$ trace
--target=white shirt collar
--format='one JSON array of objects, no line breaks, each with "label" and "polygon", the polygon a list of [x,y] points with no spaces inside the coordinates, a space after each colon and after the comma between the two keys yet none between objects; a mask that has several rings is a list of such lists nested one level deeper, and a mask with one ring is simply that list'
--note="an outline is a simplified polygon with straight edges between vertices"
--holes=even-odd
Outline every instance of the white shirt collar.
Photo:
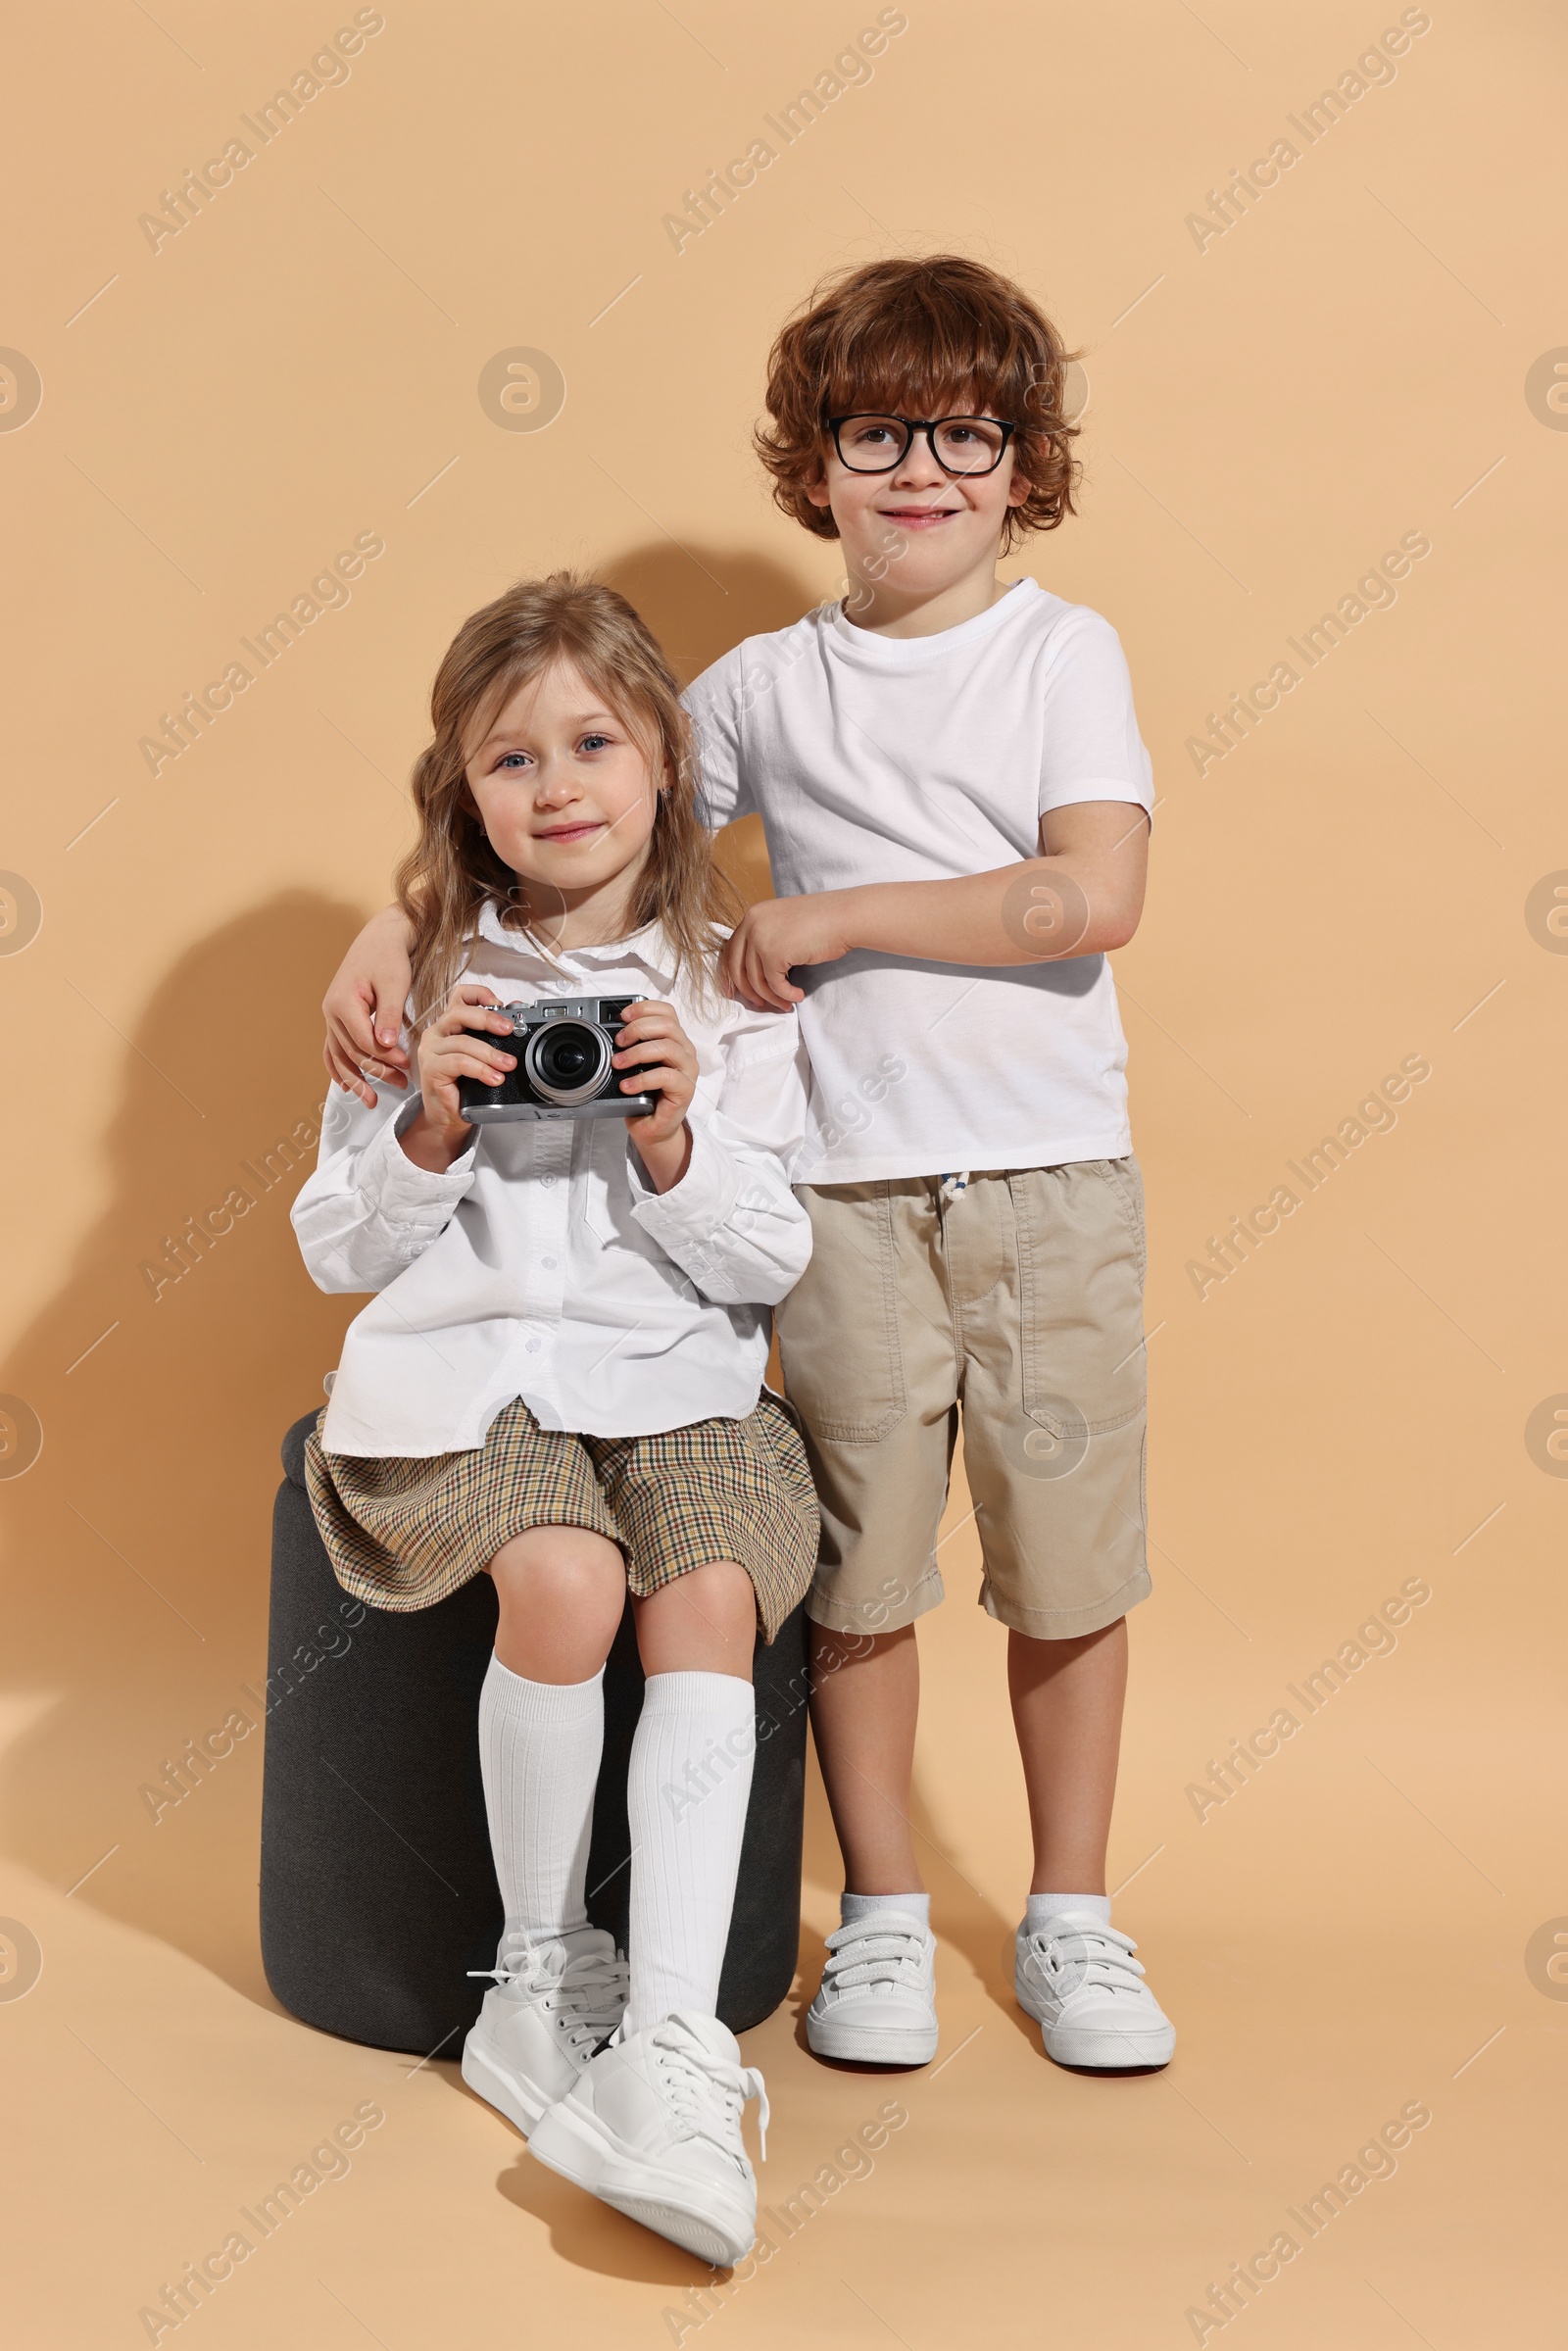
[{"label": "white shirt collar", "polygon": [[591,946],[553,948],[536,934],[504,924],[497,902],[490,901],[481,907],[477,925],[478,935],[491,944],[503,947],[520,960],[537,964],[542,971],[560,972],[584,964],[592,969],[639,965],[666,987],[673,984],[676,963],[660,922],[652,922],[619,941]]},{"label": "white shirt collar", "polygon": [[907,669],[965,649],[1020,616],[1034,596],[1041,594],[1039,583],[1027,575],[1010,583],[990,607],[967,620],[932,634],[910,638],[891,638],[858,626],[847,617],[842,603],[831,608],[827,625],[836,652],[872,668]]}]

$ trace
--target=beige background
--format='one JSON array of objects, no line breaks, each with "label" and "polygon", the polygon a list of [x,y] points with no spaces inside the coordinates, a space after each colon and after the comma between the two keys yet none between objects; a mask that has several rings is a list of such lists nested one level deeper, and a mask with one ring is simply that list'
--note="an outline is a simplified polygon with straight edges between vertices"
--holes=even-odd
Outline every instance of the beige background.
[{"label": "beige background", "polygon": [[[1526,376],[1568,340],[1561,291],[1561,28],[1545,7],[1435,0],[1429,31],[1238,223],[1200,250],[1185,220],[1398,19],[1370,1],[1129,0],[1092,10],[909,0],[907,27],[713,225],[676,252],[661,220],[875,18],[823,0],[772,12],[712,0],[545,8],[387,0],[384,30],[193,222],[154,253],[137,221],[351,18],[320,5],[106,0],[24,13],[9,34],[7,345],[39,370],[42,407],[0,441],[9,686],[1,859],[42,902],[0,938],[9,1119],[5,1390],[42,1424],[42,1454],[6,1488],[1,1906],[42,1948],[39,1981],[0,1942],[12,2317],[18,2348],[145,2341],[137,2313],[362,2099],[383,2103],[385,2128],[187,2324],[211,2346],[664,2341],[700,2267],[541,2173],[454,2072],[330,2041],[280,2015],[260,1975],[255,1921],[259,1739],[154,1827],[138,1791],[263,1666],[269,1504],[281,1430],[317,1396],[347,1308],[314,1294],[293,1252],[282,1184],[156,1303],[139,1267],[321,1100],[317,1001],[341,947],[386,889],[430,671],[460,617],[518,573],[588,562],[628,587],[688,676],[745,632],[783,624],[835,585],[836,560],[771,511],[747,449],[769,333],[823,268],[895,250],[959,247],[1019,274],[1086,353],[1083,515],[1010,566],[1107,612],[1123,635],[1161,794],[1150,913],[1118,964],[1152,1222],[1153,1600],[1140,1611],[1112,1880],[1183,2039],[1166,2076],[1102,2083],[1056,2071],[1010,2003],[1003,1950],[1026,1883],[1025,1811],[961,1490],[942,1555],[955,1597],[930,1621],[917,1801],[941,1934],[945,2068],[884,2083],[811,2064],[790,2008],[750,2038],[775,2101],[763,2200],[782,2202],[890,2095],[910,2118],[858,2179],[699,2330],[703,2344],[1076,2342],[1135,2351],[1195,2339],[1185,2313],[1411,2100],[1433,2121],[1236,2322],[1256,2347],[1535,2342],[1559,2305],[1563,1995],[1537,1931],[1568,1926],[1560,1775],[1563,1471],[1526,1422],[1568,1388],[1561,1239],[1563,951],[1530,893],[1568,864],[1560,755],[1562,415]],[[194,747],[151,776],[137,742],[363,530],[386,553]],[[1254,734],[1199,778],[1185,741],[1412,529],[1433,552]],[[1252,1260],[1200,1299],[1186,1265],[1409,1053],[1433,1074]],[[1433,1596],[1241,1792],[1199,1820],[1188,1788],[1412,1576]],[[501,430],[475,392],[487,362],[519,346],[557,363],[566,403],[546,430]],[[812,1793],[803,1993],[840,1883],[825,1809]]]}]

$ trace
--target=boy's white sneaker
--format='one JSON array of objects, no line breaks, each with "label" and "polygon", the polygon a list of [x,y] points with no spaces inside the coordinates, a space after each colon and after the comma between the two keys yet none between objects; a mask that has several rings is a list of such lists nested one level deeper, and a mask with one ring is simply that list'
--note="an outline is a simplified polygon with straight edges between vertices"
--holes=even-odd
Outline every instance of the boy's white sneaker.
[{"label": "boy's white sneaker", "polygon": [[716,2267],[730,2267],[750,2250],[757,2234],[757,2187],[740,2128],[744,2104],[759,2096],[764,2154],[768,2107],[761,2074],[742,2065],[737,2040],[713,2017],[681,2010],[625,2041],[615,2040],[593,2057],[566,2097],[551,2109],[531,2137],[530,2150],[540,2161],[632,2219]]},{"label": "boy's white sneaker", "polygon": [[470,1972],[496,1979],[463,2046],[462,2073],[466,2084],[528,2135],[546,2111],[572,2088],[595,2051],[620,2024],[627,1998],[628,1971],[609,1933],[586,1926],[559,1936],[536,1936],[514,1930],[504,1936],[495,1969]]},{"label": "boy's white sneaker", "polygon": [[1045,1931],[1030,1932],[1025,1922],[1016,1935],[1015,1987],[1018,2003],[1041,2024],[1046,2054],[1064,2066],[1103,2070],[1164,2066],[1174,2053],[1176,2032],[1145,1981],[1133,1939],[1086,1912],[1054,1913]]},{"label": "boy's white sneaker", "polygon": [[807,2040],[814,2054],[836,2059],[896,2066],[927,2064],[936,2052],[939,2034],[934,1983],[936,1938],[917,1917],[896,1909],[879,1907],[845,1925],[826,1937],[829,1955],[819,1989],[807,2015]]}]

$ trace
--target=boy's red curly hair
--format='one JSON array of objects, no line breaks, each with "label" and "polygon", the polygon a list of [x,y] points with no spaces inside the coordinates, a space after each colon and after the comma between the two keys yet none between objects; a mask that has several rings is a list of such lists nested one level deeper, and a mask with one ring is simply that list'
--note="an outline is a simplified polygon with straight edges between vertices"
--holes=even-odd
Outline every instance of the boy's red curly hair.
[{"label": "boy's red curly hair", "polygon": [[1078,468],[1070,447],[1078,429],[1063,414],[1066,372],[1071,358],[1058,331],[1023,290],[991,268],[960,256],[883,260],[828,277],[781,331],[770,353],[765,400],[770,421],[754,435],[757,452],[772,478],[775,504],[813,534],[831,539],[840,535],[830,511],[808,501],[806,488],[821,479],[829,416],[857,413],[887,413],[931,417],[953,413],[987,414],[1014,423],[1015,471],[1031,483],[1027,500],[1008,510],[1002,544],[1004,553],[1028,532],[1054,528],[1071,512]]}]

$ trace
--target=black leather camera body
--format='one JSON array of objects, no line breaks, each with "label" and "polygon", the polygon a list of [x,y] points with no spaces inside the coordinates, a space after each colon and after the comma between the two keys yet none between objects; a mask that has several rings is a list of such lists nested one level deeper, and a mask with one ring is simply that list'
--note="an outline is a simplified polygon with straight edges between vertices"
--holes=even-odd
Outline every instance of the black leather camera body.
[{"label": "black leather camera body", "polygon": [[[631,1004],[639,1001],[636,997],[553,1001],[530,1004],[514,1003],[494,1007],[509,1019],[516,1064],[496,1087],[472,1078],[459,1079],[459,1094],[465,1119],[471,1125],[510,1121],[647,1116],[659,1107],[659,1094],[621,1092],[621,1075],[613,1066],[616,1034]],[[505,1051],[508,1043],[497,1031],[479,1031]]]}]

